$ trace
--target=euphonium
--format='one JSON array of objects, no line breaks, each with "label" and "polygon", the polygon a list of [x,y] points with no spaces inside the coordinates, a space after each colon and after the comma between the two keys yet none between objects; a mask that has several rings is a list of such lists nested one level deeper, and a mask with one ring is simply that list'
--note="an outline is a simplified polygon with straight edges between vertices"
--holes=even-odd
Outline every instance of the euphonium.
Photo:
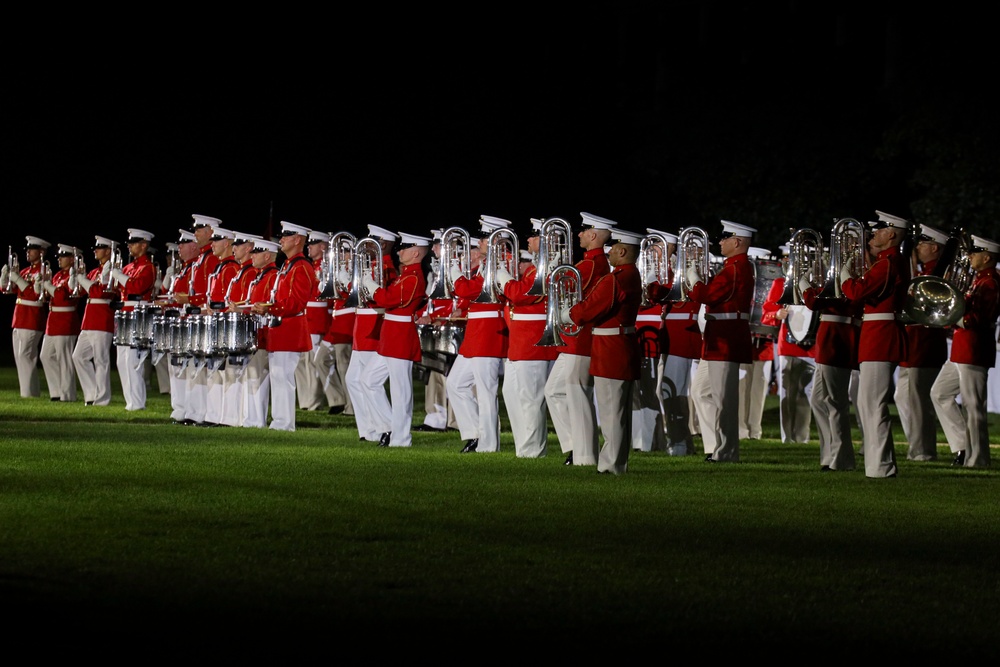
[{"label": "euphonium", "polygon": [[868,249],[868,227],[854,218],[844,218],[836,220],[831,235],[829,265],[825,282],[819,298],[843,298],[841,287],[841,275],[843,267],[849,262],[852,268],[851,275],[856,278],[864,274],[870,265]]},{"label": "euphonium", "polygon": [[[802,277],[806,277],[814,287],[822,287],[823,273],[822,269],[824,241],[820,233],[812,228],[804,228],[796,231],[792,236],[789,242],[788,264],[783,292],[777,303],[781,305],[802,305],[803,301],[799,283]],[[818,267],[820,271],[814,271],[814,267]]]},{"label": "euphonium", "polygon": [[948,327],[958,321],[965,314],[965,293],[971,284],[972,274],[969,258],[969,250],[971,243],[963,229],[957,227],[950,236],[932,273],[914,277],[909,284],[903,308],[904,319],[910,322],[931,327]]},{"label": "euphonium", "polygon": [[700,274],[706,280],[712,273],[710,263],[710,243],[708,235],[703,229],[696,227],[689,227],[682,230],[679,235],[676,252],[677,262],[674,282],[668,295],[668,301],[687,301],[689,292],[692,286],[687,284],[687,269],[693,266],[698,266]]},{"label": "euphonium", "polygon": [[499,303],[500,295],[496,282],[496,272],[503,267],[514,279],[518,279],[519,243],[516,235],[509,227],[495,229],[488,238],[486,256],[484,260],[484,282],[481,294],[476,298],[475,303]]},{"label": "euphonium", "polygon": [[468,279],[471,275],[470,259],[471,243],[471,237],[467,230],[456,226],[448,228],[442,233],[441,244],[441,257],[433,289],[429,298],[434,299],[451,299],[454,295],[454,284],[450,273],[452,264],[457,264],[462,275]]},{"label": "euphonium", "polygon": [[662,234],[651,232],[641,240],[638,262],[638,269],[642,286],[641,308],[651,306],[647,294],[647,289],[649,285],[647,279],[651,269],[654,275],[654,281],[661,284],[667,282],[669,278],[668,251],[668,241]]},{"label": "euphonium", "polygon": [[372,296],[363,285],[362,276],[370,276],[374,278],[380,287],[384,287],[384,274],[381,243],[376,239],[371,237],[364,237],[355,244],[353,253],[354,259],[352,287],[345,303],[345,307],[363,307],[371,301]]},{"label": "euphonium", "polygon": [[573,306],[582,299],[582,278],[578,269],[571,265],[561,265],[554,268],[550,273],[546,283],[546,290],[547,302],[545,328],[536,346],[564,346],[563,336],[575,336],[579,334],[579,326],[571,322],[564,322],[561,315],[564,308]]},{"label": "euphonium", "polygon": [[344,272],[351,276],[353,272],[353,258],[354,246],[358,240],[346,230],[331,235],[330,241],[319,270],[320,282],[319,299],[333,299],[348,291],[351,286],[341,284],[339,276]]},{"label": "euphonium", "polygon": [[540,296],[546,293],[548,274],[557,267],[563,265],[572,265],[572,231],[570,225],[565,219],[553,217],[546,220],[540,225],[538,262],[535,279],[526,295]]},{"label": "euphonium", "polygon": [[9,292],[11,284],[11,276],[15,275],[20,273],[20,269],[18,259],[11,246],[8,246],[8,258],[7,262],[8,272],[8,276],[0,287],[0,291]]}]

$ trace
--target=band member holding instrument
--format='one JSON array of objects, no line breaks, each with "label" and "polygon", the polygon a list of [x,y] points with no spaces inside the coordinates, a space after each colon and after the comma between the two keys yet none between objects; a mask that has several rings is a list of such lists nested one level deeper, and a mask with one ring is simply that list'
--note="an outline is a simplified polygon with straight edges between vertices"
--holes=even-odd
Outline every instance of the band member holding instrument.
[{"label": "band member holding instrument", "polygon": [[[175,296],[179,294],[185,295],[190,292],[190,284],[196,260],[200,257],[200,251],[194,233],[185,229],[179,229],[178,252],[183,268],[166,283],[168,292],[165,296],[164,311],[174,313],[181,323],[183,318],[181,305]],[[188,365],[185,360],[175,355],[172,350],[170,362],[171,418],[173,424],[194,425],[194,420],[188,420],[187,411]]]},{"label": "band member holding instrument", "polygon": [[[948,359],[948,328],[927,326],[908,322],[905,326],[907,341],[906,358],[901,361],[897,371],[894,396],[894,401],[903,430],[909,444],[906,459],[917,461],[937,460],[937,425],[931,391],[939,372]],[[922,223],[913,250],[916,267],[915,275],[934,275],[938,268],[938,263],[949,234]]]},{"label": "band member holding instrument", "polygon": [[[270,318],[258,315],[256,350],[248,361],[244,376],[244,397],[241,426],[249,428],[266,428],[270,401],[270,377],[268,359],[268,328],[265,323]],[[270,302],[278,272],[278,268],[275,261],[279,247],[278,243],[265,239],[257,239],[251,252],[252,263],[258,274],[250,284],[248,297],[249,311],[253,312],[253,305]]]},{"label": "band member holding instrument", "polygon": [[[987,385],[989,369],[994,366],[996,358],[996,327],[1000,311],[1000,278],[996,270],[1000,249],[1000,243],[972,234],[968,258],[974,277],[965,298],[966,307],[963,315],[954,326],[950,358],[941,370],[931,390],[935,411],[951,448],[956,454],[952,464],[968,467],[989,467],[991,463],[987,408]],[[960,407],[955,400],[959,394],[963,399]]]},{"label": "band member holding instrument", "polygon": [[[649,284],[660,282],[660,269],[665,269],[669,273],[666,254],[668,250],[662,241],[667,241],[668,237],[663,232],[647,229],[647,235],[642,241],[637,267],[641,273],[643,289],[643,297],[637,317],[636,326],[642,352],[640,376],[634,387],[633,400],[632,448],[637,451],[667,451],[667,442],[659,374],[660,360],[666,353],[661,344],[665,341],[662,304],[650,299],[647,292]],[[662,275],[663,282],[668,282],[668,275]],[[676,237],[669,235],[672,239],[676,246]]]},{"label": "band member holding instrument", "polygon": [[[774,343],[781,325],[773,318],[776,310],[769,310],[767,300],[770,293],[770,287],[763,295],[760,324],[776,332],[774,339],[753,331],[753,320],[751,318],[753,362],[741,366],[740,381],[739,439],[760,439],[762,435],[762,416],[773,373]],[[765,248],[751,247],[748,251],[748,256],[755,267],[756,284],[755,289],[755,301],[761,294],[762,278],[771,258],[771,252]],[[770,278],[772,288],[777,275]],[[776,272],[778,268],[772,263]]]},{"label": "band member holding instrument", "polygon": [[496,227],[481,218],[480,227],[481,239],[470,235],[469,254],[469,275],[464,275],[458,263],[442,269],[450,272],[456,300],[455,314],[467,316],[466,331],[459,349],[459,353],[446,379],[449,402],[453,406],[461,438],[465,441],[460,453],[494,453],[499,451],[499,375],[509,347],[509,329],[503,314],[504,300],[477,300],[484,291],[485,279],[485,267],[482,261],[489,251],[488,236]]},{"label": "band member holding instrument", "polygon": [[[578,335],[563,337],[564,345],[558,349],[559,353],[549,373],[544,392],[550,416],[562,450],[566,455],[565,465],[597,465],[599,453],[596,410],[593,393],[594,380],[590,372],[592,341],[592,335],[588,327],[580,327]],[[585,212],[580,212],[582,228],[577,238],[584,256],[574,265],[581,275],[580,293],[585,299],[600,279],[612,271],[603,247],[610,241],[612,231],[616,226],[616,222]]]},{"label": "band member holding instrument", "polygon": [[[329,301],[330,324],[321,342],[321,346],[329,349],[326,358],[330,364],[323,384],[329,406],[328,413],[332,415],[341,414],[354,417],[354,410],[347,384],[346,376],[351,361],[356,312],[356,308],[347,306],[352,277],[346,267],[338,269],[336,280],[337,293]],[[348,255],[353,253],[352,235],[341,233],[330,240],[342,245],[334,251]],[[346,244],[351,244],[350,251],[346,250]]]},{"label": "band member holding instrument", "polygon": [[[547,455],[548,426],[545,405],[545,387],[550,367],[558,355],[558,348],[534,345],[542,336],[546,319],[546,299],[544,295],[534,296],[528,293],[536,279],[536,267],[531,265],[526,274],[515,279],[505,267],[501,266],[496,269],[496,282],[509,306],[510,345],[504,367],[504,380],[502,390],[514,440],[516,456],[522,458],[538,458]],[[527,240],[528,251],[538,255],[542,219],[533,218]],[[519,257],[514,256],[515,268]]]},{"label": "band member holding instrument", "polygon": [[607,254],[611,272],[599,278],[587,296],[570,308],[564,308],[562,318],[577,325],[590,327],[592,335],[590,373],[593,377],[598,416],[603,442],[598,456],[597,473],[622,474],[626,472],[631,445],[632,412],[632,394],[640,373],[641,354],[635,323],[642,296],[642,280],[636,267],[642,235],[615,229],[612,233],[613,244]]},{"label": "band member holding instrument", "polygon": [[[368,365],[362,381],[365,396],[372,410],[372,418],[376,430],[381,430],[379,445],[391,447],[410,447],[412,443],[411,427],[413,411],[413,363],[421,360],[422,351],[414,317],[425,304],[427,287],[424,261],[428,256],[431,238],[401,232],[398,252],[400,275],[382,287],[370,274],[362,276],[367,291],[376,307],[384,309],[384,318],[376,356]],[[385,385],[388,378],[390,397],[386,396]]]},{"label": "band member holding instrument", "polygon": [[[216,226],[221,226],[222,220],[194,213],[192,227],[198,249],[198,254],[191,269],[187,295],[176,291],[175,299],[185,307],[186,316],[201,315],[203,308],[207,308],[209,299],[209,278],[218,264],[219,258],[213,253],[211,240]],[[185,392],[187,397],[184,423],[190,425],[199,425],[204,423],[207,403],[208,375],[207,363],[188,363],[185,368],[186,380]]]},{"label": "band member holding instrument", "polygon": [[70,284],[79,252],[77,248],[59,243],[57,255],[58,269],[51,277],[40,282],[40,286],[48,294],[49,312],[40,352],[40,357],[52,401],[74,402],[77,396],[76,376],[72,356],[80,330],[79,301],[78,284]]},{"label": "band member holding instrument", "polygon": [[[219,261],[209,278],[209,310],[210,314],[223,313],[228,310],[227,296],[231,283],[239,272],[239,264],[234,255],[235,232],[216,225],[213,231],[211,242],[212,252]],[[238,407],[231,404],[228,417],[224,399],[228,387],[235,379],[235,371],[226,365],[223,358],[221,365],[216,365],[218,359],[209,363],[206,372],[207,389],[206,394],[206,407],[204,419],[200,425],[208,427],[225,426],[235,426]]]},{"label": "band member holding instrument", "polygon": [[258,315],[268,315],[272,318],[267,334],[267,343],[271,401],[271,421],[268,428],[275,430],[294,431],[296,403],[295,371],[301,354],[309,352],[312,346],[305,314],[308,302],[315,296],[318,282],[314,266],[303,253],[309,232],[307,228],[283,221],[279,247],[286,258],[277,275],[270,303],[254,303],[251,310]]},{"label": "band member holding instrument", "polygon": [[50,247],[50,243],[38,237],[30,235],[26,237],[25,255],[27,266],[22,269],[16,265],[16,256],[9,254],[8,262],[0,271],[0,277],[8,292],[17,296],[12,321],[12,338],[14,357],[18,373],[20,396],[25,398],[40,397],[40,386],[38,372],[39,351],[48,315],[48,302],[39,284],[46,267],[44,257],[45,251]]},{"label": "band member holding instrument", "polygon": [[110,260],[113,242],[106,237],[96,236],[92,254],[99,264],[85,276],[77,276],[76,280],[87,298],[81,323],[81,329],[72,356],[86,405],[109,405],[111,398],[111,352],[114,329],[114,313],[110,307],[115,292],[106,287],[100,279],[104,265]]},{"label": "band member holding instrument", "polygon": [[[376,358],[383,318],[384,309],[377,307],[366,298],[362,298],[359,285],[352,285],[352,290],[359,292],[353,335],[351,359],[346,378],[360,439],[381,444],[383,431],[378,429],[372,407],[364,390],[364,377],[367,372],[366,368]],[[396,233],[375,225],[368,225],[369,238],[377,240],[381,254],[382,274],[380,284],[387,285],[399,275],[391,253],[399,237]],[[372,257],[370,263],[371,278],[375,278],[377,258]],[[364,257],[356,256],[355,263],[365,264]]]},{"label": "band member holding instrument", "polygon": [[753,357],[749,319],[754,297],[755,282],[753,268],[747,255],[755,229],[741,224],[722,220],[723,231],[718,243],[724,262],[720,270],[705,281],[697,264],[688,267],[686,278],[690,287],[689,300],[706,306],[703,349],[694,380],[693,396],[702,404],[704,418],[699,419],[708,462],[739,462],[739,424],[731,416],[738,415],[739,393],[739,369],[741,364],[751,363]]},{"label": "band member holding instrument", "polygon": [[[322,409],[326,401],[324,389],[325,375],[331,361],[326,357],[328,350],[319,344],[329,328],[330,322],[329,303],[319,297],[321,287],[317,281],[317,293],[308,305],[306,315],[313,347],[310,352],[301,356],[296,371],[296,383],[299,409],[311,411]],[[306,252],[318,275],[329,247],[330,235],[322,231],[311,230],[307,239]]]},{"label": "band member holding instrument", "polygon": [[[434,327],[435,333],[440,336],[442,325],[448,322],[452,315],[454,300],[450,295],[445,298],[434,298],[433,293],[439,282],[445,280],[443,272],[449,269],[442,266],[442,241],[443,229],[436,229],[432,231],[431,252],[434,258],[431,269],[427,276],[427,303],[416,324]],[[430,368],[426,375],[424,397],[425,417],[423,423],[413,430],[425,432],[444,432],[450,427],[457,428],[454,412],[447,398],[445,374]]]},{"label": "band member holding instrument", "polygon": [[[150,305],[155,277],[155,269],[146,252],[154,234],[140,229],[129,229],[128,248],[132,261],[120,269],[111,267],[110,262],[103,267],[102,282],[113,281],[124,312],[134,311],[137,307]],[[117,345],[117,367],[121,381],[127,411],[144,410],[146,405],[146,379],[144,371],[144,360],[139,350],[126,343]]]},{"label": "band member holding instrument", "polygon": [[[249,298],[250,290],[258,271],[253,264],[252,253],[257,241],[262,240],[260,236],[234,231],[233,248],[233,257],[239,267],[236,276],[230,281],[225,297],[226,313],[236,313],[251,318]],[[246,403],[245,370],[249,359],[249,355],[240,355],[238,361],[234,361],[233,357],[228,357],[224,368],[223,425],[228,426],[242,426],[244,421],[244,408]]]},{"label": "band member holding instrument", "polygon": [[876,211],[880,220],[869,222],[872,233],[867,245],[874,259],[867,271],[854,276],[853,257],[845,263],[841,271],[841,289],[844,296],[863,305],[864,313],[860,334],[858,359],[860,366],[857,406],[863,432],[863,454],[866,476],[870,478],[896,477],[898,473],[894,448],[889,407],[894,369],[906,356],[906,332],[900,316],[910,278],[909,253],[902,250],[901,246],[909,233],[909,222],[902,218]]}]

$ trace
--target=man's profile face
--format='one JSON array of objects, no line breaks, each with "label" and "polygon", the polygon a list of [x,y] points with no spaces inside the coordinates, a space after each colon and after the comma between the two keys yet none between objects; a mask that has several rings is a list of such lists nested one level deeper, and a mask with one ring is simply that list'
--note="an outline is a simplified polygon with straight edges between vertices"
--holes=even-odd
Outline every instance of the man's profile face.
[{"label": "man's profile face", "polygon": [[195,237],[196,242],[199,247],[203,247],[210,242],[213,232],[213,228],[209,226],[196,227],[193,233]]}]

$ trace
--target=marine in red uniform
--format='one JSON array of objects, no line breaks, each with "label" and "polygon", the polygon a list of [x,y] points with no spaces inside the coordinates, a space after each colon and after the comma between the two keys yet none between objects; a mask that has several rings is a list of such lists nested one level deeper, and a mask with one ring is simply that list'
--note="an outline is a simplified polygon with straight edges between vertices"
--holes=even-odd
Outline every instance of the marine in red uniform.
[{"label": "marine in red uniform", "polygon": [[58,269],[49,280],[43,280],[40,284],[48,295],[49,311],[41,348],[40,358],[46,378],[51,400],[69,402],[76,401],[76,376],[72,358],[73,350],[80,331],[79,299],[81,295],[76,284],[70,285],[70,276],[75,276],[78,248],[60,243],[57,255]]},{"label": "marine in red uniform", "polygon": [[[254,314],[257,318],[256,339],[256,348],[249,360],[243,377],[244,383],[244,397],[241,426],[251,428],[266,428],[270,398],[270,381],[267,346],[267,335],[268,329],[265,323],[269,318]],[[270,303],[278,273],[275,261],[279,247],[277,243],[263,239],[256,239],[251,253],[252,263],[257,273],[249,287],[247,312],[252,313],[253,304]]]},{"label": "marine in red uniform", "polygon": [[[434,333],[434,340],[438,341],[454,332],[464,333],[463,322],[451,320],[454,304],[454,300],[445,286],[450,277],[446,275],[447,266],[442,268],[442,229],[436,229],[432,232],[430,269],[427,274],[427,304],[417,319],[418,333],[429,330]],[[454,413],[447,399],[446,373],[434,368],[427,368],[424,392],[425,417],[423,423],[413,430],[428,432],[444,432],[450,427],[457,429]]]},{"label": "marine in red uniform", "polygon": [[[234,255],[235,232],[215,225],[211,239],[212,254],[219,260],[209,277],[208,290],[208,311],[212,316],[218,330],[223,332],[231,285],[240,270],[239,262]],[[216,349],[212,358],[208,360],[207,376],[206,411],[202,426],[233,426],[237,425],[241,400],[232,400],[226,405],[225,396],[232,390],[233,384],[237,381],[235,364],[226,363],[226,357]]]},{"label": "marine in red uniform", "polygon": [[319,283],[319,279],[329,247],[330,235],[326,232],[310,230],[305,251],[317,274],[317,288],[316,293],[307,305],[306,316],[313,348],[310,352],[301,356],[296,371],[296,385],[299,409],[313,411],[323,408],[326,400],[324,389],[325,376],[331,362],[327,357],[328,350],[319,346],[330,325],[329,305],[326,299],[320,298],[320,293],[323,288]]},{"label": "marine in red uniform", "polygon": [[[130,228],[127,244],[132,261],[121,268],[112,268],[110,263],[103,265],[102,280],[106,282],[108,277],[114,283],[123,312],[127,317],[138,308],[151,308],[153,289],[156,276],[156,270],[147,253],[150,242],[154,235],[148,231]],[[144,410],[146,405],[146,377],[143,366],[147,351],[132,346],[124,340],[117,345],[117,367],[121,382],[127,411]]]},{"label": "marine in red uniform", "polygon": [[[164,281],[165,292],[160,299],[164,315],[170,318],[171,331],[179,331],[183,325],[185,317],[182,304],[177,300],[176,295],[188,293],[195,262],[199,256],[199,250],[194,233],[185,229],[180,229],[177,244],[181,267],[175,276],[173,267],[168,268]],[[169,358],[170,372],[171,418],[173,424],[194,425],[194,421],[187,418],[188,361],[185,350],[180,347],[181,340],[178,334],[172,333]]]},{"label": "marine in red uniform", "polygon": [[84,397],[85,405],[108,405],[111,399],[110,356],[114,331],[114,312],[110,305],[115,296],[115,291],[102,283],[101,276],[104,265],[110,261],[114,242],[106,237],[96,236],[93,250],[94,258],[99,263],[84,276],[76,276],[76,282],[86,298],[81,327],[73,353],[73,362]]},{"label": "marine in red uniform", "polygon": [[633,407],[632,448],[637,451],[667,451],[667,446],[661,385],[662,360],[666,355],[663,313],[663,305],[649,297],[648,287],[655,283],[669,284],[670,278],[669,264],[671,245],[676,246],[676,237],[661,231],[647,228],[646,247],[645,253],[640,247],[640,255],[637,266],[643,281],[643,297],[637,317],[637,329],[643,354],[640,380],[636,383]]},{"label": "marine in red uniform", "polygon": [[[764,248],[752,247],[748,250],[748,255],[755,268],[755,305],[759,296],[762,300],[760,326],[755,328],[751,317],[751,328],[753,351],[753,363],[742,365],[740,384],[739,435],[741,439],[760,439],[762,435],[762,418],[765,400],[769,390],[774,358],[774,345],[780,325],[773,316],[778,309],[776,304],[768,304],[769,293],[765,276],[769,261],[775,269],[779,266],[772,261],[770,251]],[[775,282],[773,278],[769,288],[773,288]],[[768,290],[761,294],[761,289]]]},{"label": "marine in red uniform", "polygon": [[[329,349],[328,355],[333,360],[325,381],[330,414],[354,415],[353,405],[347,386],[346,378],[352,355],[352,345],[356,314],[356,308],[346,306],[352,278],[344,267],[335,278],[336,295],[328,301],[329,325],[320,344]],[[353,246],[349,237],[343,236],[336,238],[341,247],[338,251],[344,254],[353,254]]]},{"label": "marine in red uniform", "polygon": [[0,281],[9,293],[17,296],[12,321],[12,340],[14,357],[19,379],[20,397],[40,397],[40,386],[37,368],[41,341],[44,333],[48,310],[47,296],[39,284],[44,274],[48,274],[50,270],[44,259],[45,252],[50,246],[49,242],[35,236],[26,236],[25,256],[27,266],[16,271],[6,264],[0,271]]}]

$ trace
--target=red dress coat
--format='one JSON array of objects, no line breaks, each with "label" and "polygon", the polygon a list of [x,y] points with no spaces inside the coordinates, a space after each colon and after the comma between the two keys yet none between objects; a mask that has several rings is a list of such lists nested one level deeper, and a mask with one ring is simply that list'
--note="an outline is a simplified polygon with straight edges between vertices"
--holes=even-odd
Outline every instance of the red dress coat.
[{"label": "red dress coat", "polygon": [[90,271],[87,276],[88,280],[92,281],[91,287],[87,292],[87,299],[81,324],[81,330],[90,330],[114,333],[114,312],[111,308],[111,303],[115,297],[115,292],[112,287],[106,288],[101,282],[101,275],[103,266],[98,266]]},{"label": "red dress coat", "polygon": [[421,345],[415,322],[415,315],[425,306],[427,282],[421,264],[417,263],[403,267],[401,274],[383,288],[377,289],[372,296],[376,306],[385,310],[377,351],[380,356],[409,360],[418,363],[422,358]]},{"label": "red dress coat", "polygon": [[706,282],[699,282],[689,292],[689,301],[706,306],[706,322],[703,338],[702,359],[714,361],[727,361],[752,364],[753,354],[749,321],[754,299],[755,285],[754,268],[745,252],[725,259],[722,268]]},{"label": "red dress coat", "polygon": [[813,348],[816,363],[829,366],[854,370],[858,368],[858,351],[862,310],[862,305],[843,298],[819,297],[820,288],[811,287],[801,294],[805,305],[812,310],[819,319],[815,342]]},{"label": "red dress coat", "polygon": [[636,380],[640,379],[641,355],[638,337],[634,330],[642,292],[641,278],[634,264],[616,266],[611,273],[600,278],[588,296],[572,307],[570,317],[574,323],[594,329],[620,329],[619,333],[608,335],[593,335],[589,371],[592,376],[622,380]]},{"label": "red dress coat", "polygon": [[48,314],[48,305],[34,289],[34,279],[41,271],[41,262],[21,269],[20,276],[29,283],[23,291],[11,282],[11,292],[17,296],[13,314],[12,329],[24,329],[38,331],[44,331]]},{"label": "red dress coat", "polygon": [[193,261],[192,272],[188,284],[189,305],[193,307],[199,307],[207,305],[209,292],[209,278],[219,263],[219,258],[214,255],[210,243],[202,249],[200,255]]},{"label": "red dress coat", "polygon": [[[372,304],[362,304],[357,308],[352,335],[352,350],[377,352],[381,328],[383,321],[382,310],[377,308]],[[390,256],[384,255],[382,260],[383,272],[383,279],[380,284],[388,285],[399,275]]]},{"label": "red dress coat", "polygon": [[896,246],[882,251],[868,270],[862,275],[842,282],[841,289],[844,296],[863,305],[864,315],[860,335],[858,362],[877,361],[898,363],[907,358],[907,339],[904,326],[899,319],[908,287],[909,272],[901,255],[900,247]]},{"label": "red dress coat", "polygon": [[559,347],[535,345],[542,337],[546,323],[547,298],[543,295],[533,296],[526,294],[535,281],[536,269],[532,264],[519,279],[509,281],[504,287],[503,294],[508,304],[510,316],[508,323],[510,334],[510,341],[507,356],[511,361],[532,360],[543,360],[550,361],[556,359],[560,351]]},{"label": "red dress coat", "polygon": [[459,349],[459,354],[467,358],[482,357],[503,358],[507,357],[509,346],[509,330],[507,322],[503,315],[504,300],[498,303],[475,303],[483,290],[484,280],[482,274],[477,272],[469,278],[459,277],[454,284],[454,293],[457,298],[457,311],[467,311],[467,319],[464,337]]},{"label": "red dress coat", "polygon": [[775,316],[776,312],[783,307],[778,302],[784,291],[786,280],[784,276],[780,276],[774,280],[763,305],[761,323],[770,326],[779,326],[777,337],[777,354],[781,356],[802,357],[813,357],[812,351],[813,345],[805,346],[792,342],[789,336],[789,328],[786,319],[779,322]]},{"label": "red dress coat", "polygon": [[322,340],[334,345],[341,344],[352,344],[356,315],[356,308],[344,308],[348,294],[343,293],[329,301],[330,324]]},{"label": "red dress coat", "polygon": [[[250,304],[270,302],[278,272],[276,264],[272,262],[258,270],[257,274],[250,286],[248,300]],[[259,350],[267,350],[269,327],[262,323],[270,319],[266,317],[259,318],[257,333],[257,346]]]},{"label": "red dress coat", "polygon": [[[611,270],[606,254],[602,248],[587,250],[582,258],[575,266],[581,275],[581,293],[583,298],[587,297],[601,277],[609,274]],[[591,356],[592,335],[588,327],[581,327],[577,336],[563,336],[564,346],[557,348],[558,352],[583,356]]]},{"label": "red dress coat", "polygon": [[142,255],[123,267],[122,271],[128,278],[124,286],[114,282],[112,283],[117,286],[119,297],[124,304],[122,310],[127,312],[134,309],[136,302],[151,302],[153,289],[156,277],[156,269],[148,255]]},{"label": "red dress coat", "polygon": [[258,271],[253,265],[252,260],[248,260],[240,266],[238,271],[230,286],[229,291],[228,300],[230,303],[243,304],[248,301],[250,291],[250,287],[257,275]]},{"label": "red dress coat", "polygon": [[995,328],[1000,311],[1000,282],[995,268],[988,268],[977,272],[966,296],[966,306],[962,321],[963,327],[954,327],[950,360],[955,363],[969,364],[989,368],[994,368],[997,348],[995,334]]},{"label": "red dress coat", "polygon": [[312,350],[312,341],[309,334],[305,313],[308,301],[315,292],[318,281],[312,263],[300,252],[288,258],[278,273],[273,294],[273,301],[268,314],[281,318],[278,323],[269,327],[267,338],[267,351],[272,352],[306,352]]},{"label": "red dress coat", "polygon": [[209,300],[210,307],[214,310],[223,310],[225,307],[226,297],[230,284],[239,272],[239,265],[233,256],[229,256],[219,261],[209,278]]},{"label": "red dress coat", "polygon": [[648,297],[655,302],[663,304],[663,326],[661,330],[661,348],[664,354],[691,359],[700,359],[703,343],[702,333],[697,323],[700,304],[689,301],[672,301],[668,299],[672,284],[672,280],[670,284],[651,283],[647,288]]},{"label": "red dress coat", "polygon": [[323,260],[315,260],[313,269],[317,271],[317,289],[312,299],[308,304],[306,314],[310,334],[324,336],[329,329],[331,316],[329,310],[329,305],[327,301],[319,299],[319,295],[322,288],[319,284],[318,279],[318,272]]},{"label": "red dress coat", "polygon": [[46,323],[45,334],[51,336],[77,336],[80,332],[81,324],[79,312],[79,297],[71,294],[68,286],[69,274],[69,269],[62,269],[54,274],[51,281],[55,289],[49,300],[49,315]]},{"label": "red dress coat", "polygon": [[[906,324],[905,328],[907,339],[907,357],[900,363],[901,367],[941,368],[948,359],[948,327],[931,327],[918,324]],[[932,275],[937,263],[935,259],[927,263],[921,268],[920,275]]]}]

